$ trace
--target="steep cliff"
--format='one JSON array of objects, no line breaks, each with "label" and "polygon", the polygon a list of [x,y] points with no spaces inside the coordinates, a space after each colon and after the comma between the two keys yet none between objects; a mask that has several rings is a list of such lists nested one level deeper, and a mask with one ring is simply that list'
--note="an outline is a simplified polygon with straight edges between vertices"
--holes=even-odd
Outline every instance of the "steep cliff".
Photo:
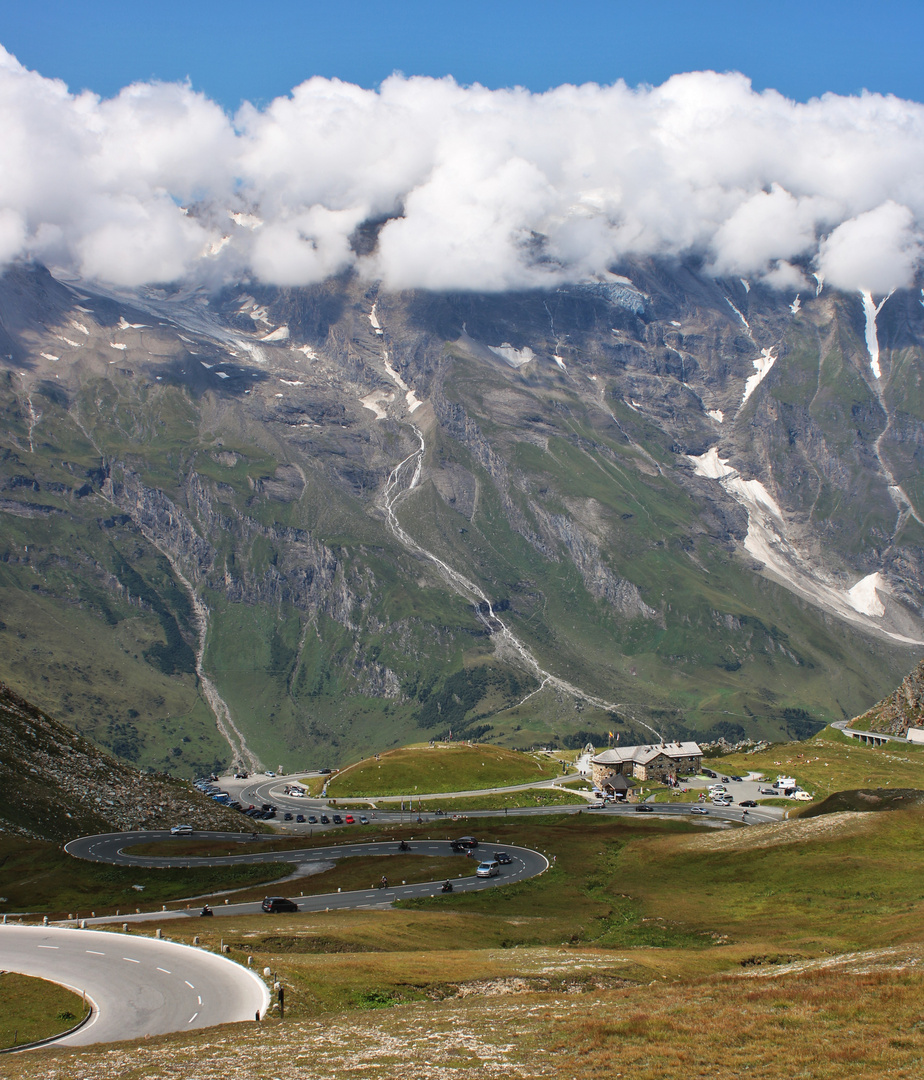
[{"label": "steep cliff", "polygon": [[869,730],[905,737],[909,727],[924,727],[924,660],[916,668],[903,679],[901,684],[894,692],[854,720],[868,722]]}]

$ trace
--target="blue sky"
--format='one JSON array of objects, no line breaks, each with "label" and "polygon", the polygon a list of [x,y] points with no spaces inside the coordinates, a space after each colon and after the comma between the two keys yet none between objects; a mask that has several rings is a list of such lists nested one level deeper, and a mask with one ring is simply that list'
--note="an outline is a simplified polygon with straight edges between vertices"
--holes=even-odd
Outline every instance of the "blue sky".
[{"label": "blue sky", "polygon": [[0,6],[0,42],[28,67],[64,80],[75,90],[89,88],[107,97],[134,80],[185,79],[233,112],[243,98],[262,105],[315,73],[373,87],[394,71],[439,76],[450,74],[463,84],[478,82],[493,88],[520,84],[538,92],[565,82],[661,83],[673,73],[702,69],[737,70],[749,76],[758,90],[772,87],[801,102],[828,90],[847,95],[864,89],[924,100],[921,48],[924,37],[924,2],[781,0],[760,4],[747,0],[648,0],[634,4],[607,0],[565,3],[554,0],[470,0],[466,2],[338,0],[265,0],[260,5],[232,0],[156,0],[144,4],[131,0],[34,0]]}]

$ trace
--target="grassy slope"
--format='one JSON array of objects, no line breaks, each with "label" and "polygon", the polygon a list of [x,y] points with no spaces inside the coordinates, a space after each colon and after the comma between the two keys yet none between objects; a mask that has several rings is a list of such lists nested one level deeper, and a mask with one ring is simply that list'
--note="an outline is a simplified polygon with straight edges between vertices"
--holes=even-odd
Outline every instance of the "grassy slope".
[{"label": "grassy slope", "polygon": [[[544,877],[492,893],[423,901],[394,910],[232,918],[209,928],[171,924],[172,937],[199,933],[271,968],[287,987],[285,1025],[237,1029],[234,1039],[236,1070],[255,1068],[272,1052],[274,1077],[315,1079],[328,1074],[336,1047],[341,1075],[363,1064],[385,1080],[435,1068],[466,1078],[482,1074],[487,1059],[499,1075],[571,1077],[617,1057],[638,1076],[680,1078],[705,1070],[714,1077],[778,1076],[781,1060],[798,1062],[799,1075],[815,1080],[867,1077],[888,1064],[892,1076],[918,1076],[924,1045],[919,1022],[922,975],[914,968],[924,957],[919,928],[924,905],[918,836],[924,819],[920,811],[823,819],[715,832],[680,823],[547,818],[531,823],[497,823],[495,839],[528,842],[557,856]],[[188,1062],[206,1080],[230,1068],[223,1040],[205,1032],[146,1043],[143,1058],[132,1048],[81,1050],[81,1068],[90,1072],[102,1061],[125,1077],[165,1077]],[[49,1055],[41,1063],[17,1062],[14,1077],[64,1078],[74,1055]],[[863,958],[838,962],[834,956],[859,950]]]},{"label": "grassy slope", "polygon": [[339,799],[367,796],[412,795],[416,792],[427,793],[479,790],[499,786],[507,786],[548,779],[560,774],[560,766],[544,757],[523,754],[490,745],[439,744],[432,747],[420,746],[405,747],[381,754],[378,761],[374,758],[367,758],[330,778],[327,787],[329,796]]},{"label": "grassy slope", "polygon": [[82,1018],[86,1010],[85,1002],[80,995],[54,983],[5,971],[0,973],[0,1049],[38,1041],[54,1036],[75,1026]]},{"label": "grassy slope", "polygon": [[832,728],[828,728],[804,743],[783,744],[755,754],[725,756],[717,760],[723,771],[733,770],[742,774],[748,770],[761,772],[772,781],[780,774],[792,776],[819,800],[836,791],[874,787],[918,788],[924,786],[924,747],[907,744],[887,744],[881,747],[867,747]]},{"label": "grassy slope", "polygon": [[[609,819],[592,815],[495,820],[479,831],[487,845],[523,843],[548,853],[553,865],[542,877],[491,892],[412,902],[394,910],[230,918],[211,928],[171,923],[170,934],[181,939],[204,933],[204,944],[217,946],[219,936],[237,955],[271,968],[287,987],[287,1024],[235,1032],[237,1071],[273,1050],[275,1077],[319,1079],[348,1027],[351,1058],[387,1080],[414,1069],[425,1076],[428,1061],[468,1079],[494,1060],[502,1074],[571,1077],[616,1055],[643,1077],[685,1078],[698,1068],[718,1077],[779,1076],[780,1060],[798,1060],[800,1075],[815,1080],[867,1077],[877,1062],[901,1079],[919,1076],[924,1040],[918,1023],[924,950],[920,929],[924,908],[924,860],[919,843],[924,807],[879,814],[842,814],[745,828],[707,829],[688,821]],[[197,1074],[209,1080],[230,1064],[220,1041],[207,1034],[162,1039],[139,1057],[133,1049],[81,1051],[84,1072],[104,1060],[124,1077],[160,1078],[195,1058]],[[776,760],[790,767],[810,755],[809,769],[837,768],[856,785],[860,774],[899,779],[918,764],[827,737],[775,750]],[[344,864],[324,877],[332,887],[362,886],[385,872],[391,879],[418,872],[405,856]],[[68,1078],[73,1056],[48,1055],[41,1076],[50,1080]],[[451,1032],[483,1030],[491,1017],[479,1050],[466,1057]],[[388,836],[422,837],[427,827],[389,827]],[[31,1064],[16,1062],[15,1080],[38,1077]],[[291,893],[314,890],[308,879],[282,886]],[[536,1051],[555,1051],[536,1073]],[[52,864],[46,880],[65,880]],[[446,1029],[438,1053],[431,1039]],[[82,864],[82,872],[100,874],[101,868]]]}]

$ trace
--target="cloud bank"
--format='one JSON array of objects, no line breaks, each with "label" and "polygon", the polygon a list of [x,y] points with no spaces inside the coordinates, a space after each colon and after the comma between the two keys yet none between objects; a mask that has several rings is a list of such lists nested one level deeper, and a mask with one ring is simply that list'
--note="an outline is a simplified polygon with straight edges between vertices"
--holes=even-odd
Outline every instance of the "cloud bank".
[{"label": "cloud bank", "polygon": [[[627,256],[700,254],[715,274],[740,276],[788,289],[806,288],[806,269],[837,287],[881,294],[911,284],[922,255],[924,212],[924,105],[881,95],[825,96],[801,105],[771,91],[756,93],[743,75],[702,72],[675,76],[659,87],[563,86],[542,94],[459,86],[450,79],[389,77],[376,92],[322,77],[310,79],[262,110],[246,104],[234,117],[184,84],[138,83],[111,99],[71,93],[63,83],[29,71],[0,46],[0,264],[28,257],[122,286],[195,278],[215,285],[250,275],[282,286],[315,283],[348,268],[393,288],[509,290],[593,279]],[[372,253],[350,242],[359,224],[384,219]]]}]

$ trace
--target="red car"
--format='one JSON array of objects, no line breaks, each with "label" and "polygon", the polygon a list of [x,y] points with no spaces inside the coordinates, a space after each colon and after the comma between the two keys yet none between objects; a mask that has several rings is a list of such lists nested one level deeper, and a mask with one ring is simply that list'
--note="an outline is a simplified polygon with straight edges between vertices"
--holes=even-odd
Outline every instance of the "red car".
[{"label": "red car", "polygon": [[351,814],[347,814],[345,817],[345,823],[350,824],[355,823],[355,817]]}]

